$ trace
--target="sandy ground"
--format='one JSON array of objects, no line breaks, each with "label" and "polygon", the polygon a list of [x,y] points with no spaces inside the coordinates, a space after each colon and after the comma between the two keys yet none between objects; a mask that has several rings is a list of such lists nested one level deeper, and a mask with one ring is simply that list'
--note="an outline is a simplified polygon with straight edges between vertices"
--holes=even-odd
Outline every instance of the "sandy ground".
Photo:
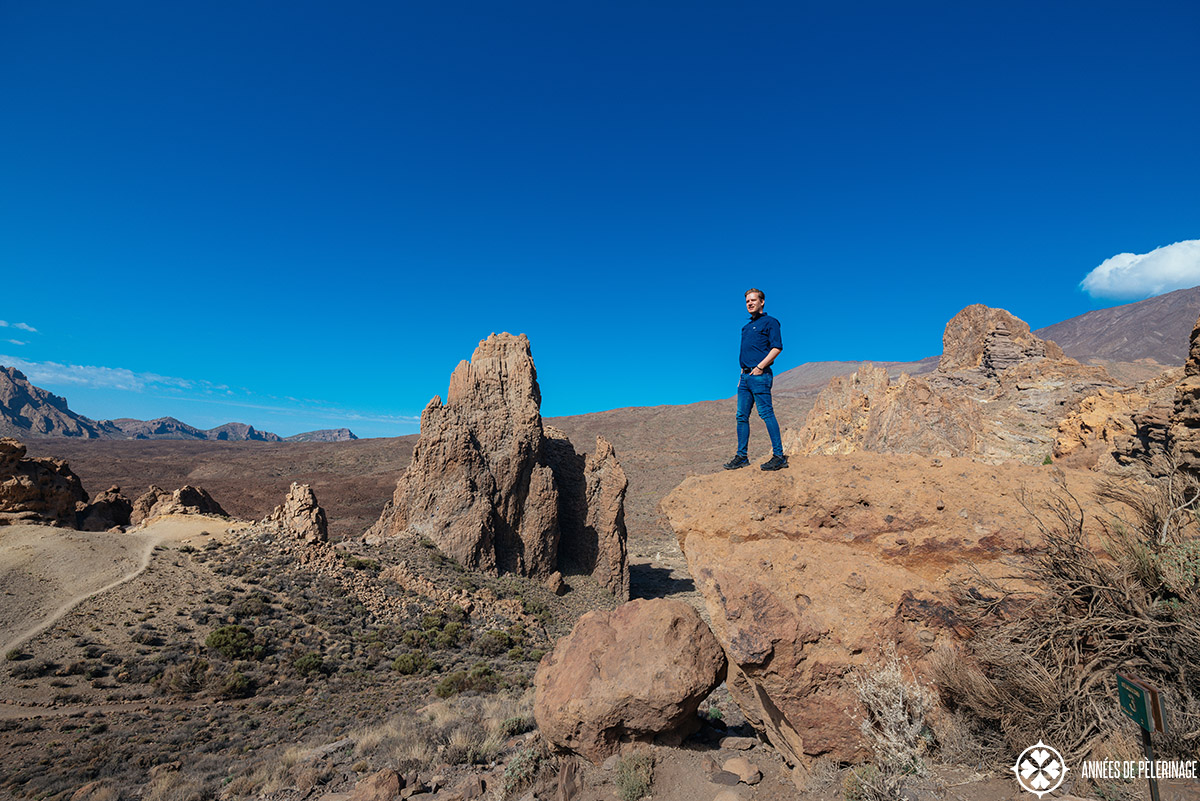
[{"label": "sandy ground", "polygon": [[0,527],[0,588],[5,598],[0,607],[0,653],[7,653],[47,628],[84,600],[118,586],[136,577],[146,568],[155,547],[165,543],[199,543],[248,525],[215,518],[170,515],[158,518],[125,533],[80,531],[52,526],[29,524]]}]

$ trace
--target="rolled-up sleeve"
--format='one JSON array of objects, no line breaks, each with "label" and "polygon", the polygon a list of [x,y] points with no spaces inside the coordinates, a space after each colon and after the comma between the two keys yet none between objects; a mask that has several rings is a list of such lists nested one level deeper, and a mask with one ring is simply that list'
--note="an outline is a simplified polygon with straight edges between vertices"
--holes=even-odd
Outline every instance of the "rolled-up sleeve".
[{"label": "rolled-up sleeve", "polygon": [[766,332],[770,348],[782,350],[783,346],[780,322],[772,317],[767,326]]}]

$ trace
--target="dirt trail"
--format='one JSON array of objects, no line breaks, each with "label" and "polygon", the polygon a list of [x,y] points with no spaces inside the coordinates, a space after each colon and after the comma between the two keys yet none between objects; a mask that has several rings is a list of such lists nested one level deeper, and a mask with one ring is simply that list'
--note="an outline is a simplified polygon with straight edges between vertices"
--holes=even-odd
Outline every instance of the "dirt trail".
[{"label": "dirt trail", "polygon": [[155,547],[165,542],[203,541],[223,534],[232,521],[205,517],[172,515],[160,518],[127,533],[85,532],[49,526],[24,524],[0,528],[0,590],[4,596],[0,609],[0,653],[6,654],[48,628],[83,601],[138,577],[149,565]]}]

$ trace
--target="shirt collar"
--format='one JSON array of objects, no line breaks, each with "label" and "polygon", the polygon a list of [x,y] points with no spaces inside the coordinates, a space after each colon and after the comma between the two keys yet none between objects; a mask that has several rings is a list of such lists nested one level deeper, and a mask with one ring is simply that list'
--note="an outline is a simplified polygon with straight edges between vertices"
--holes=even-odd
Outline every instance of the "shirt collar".
[{"label": "shirt collar", "polygon": [[758,312],[750,315],[750,321],[752,322],[764,316],[765,316],[765,312]]}]

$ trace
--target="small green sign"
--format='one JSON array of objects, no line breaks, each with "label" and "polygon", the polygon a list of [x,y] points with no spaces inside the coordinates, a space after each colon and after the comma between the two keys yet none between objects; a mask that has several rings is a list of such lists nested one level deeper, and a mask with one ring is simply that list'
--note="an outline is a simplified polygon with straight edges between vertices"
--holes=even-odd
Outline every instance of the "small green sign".
[{"label": "small green sign", "polygon": [[1148,732],[1154,732],[1154,727],[1150,717],[1149,704],[1145,687],[1140,684],[1121,674],[1117,674],[1117,679],[1119,702],[1124,714]]}]

